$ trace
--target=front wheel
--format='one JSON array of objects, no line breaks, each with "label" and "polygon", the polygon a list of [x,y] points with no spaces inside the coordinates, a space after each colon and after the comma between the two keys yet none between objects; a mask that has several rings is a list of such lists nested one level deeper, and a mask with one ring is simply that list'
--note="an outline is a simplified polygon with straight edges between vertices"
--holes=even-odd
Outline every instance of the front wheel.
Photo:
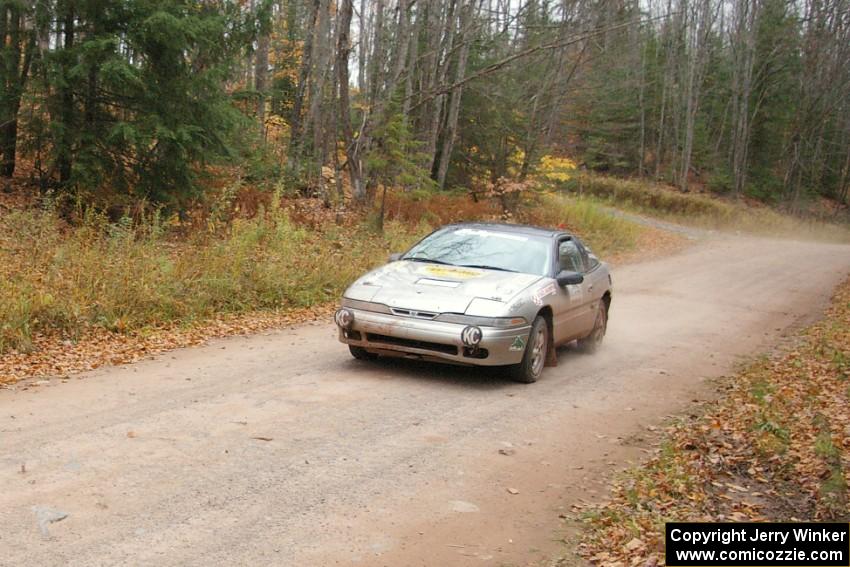
[{"label": "front wheel", "polygon": [[549,346],[549,330],[548,325],[544,317],[538,315],[533,323],[521,364],[511,367],[512,376],[515,381],[523,383],[534,383],[540,376],[544,368]]},{"label": "front wheel", "polygon": [[600,347],[606,333],[608,319],[607,304],[604,300],[600,300],[598,309],[593,329],[589,335],[583,339],[577,341],[579,349],[584,352],[591,354],[597,352]]}]

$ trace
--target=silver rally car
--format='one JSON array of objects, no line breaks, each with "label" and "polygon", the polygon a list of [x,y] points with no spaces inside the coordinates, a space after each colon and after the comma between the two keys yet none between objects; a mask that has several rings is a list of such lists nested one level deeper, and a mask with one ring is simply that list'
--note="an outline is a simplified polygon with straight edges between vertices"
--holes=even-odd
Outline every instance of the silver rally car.
[{"label": "silver rally car", "polygon": [[612,294],[612,282],[608,265],[598,259],[577,237],[562,231],[508,224],[466,223],[446,226],[428,235],[403,255],[391,255],[389,263],[362,276],[347,289],[335,317],[341,343],[347,343],[355,359],[372,359],[380,354],[469,365],[510,366],[515,380],[528,383],[538,380],[545,366],[556,364],[555,347],[576,340],[581,349],[594,353],[605,335]]}]

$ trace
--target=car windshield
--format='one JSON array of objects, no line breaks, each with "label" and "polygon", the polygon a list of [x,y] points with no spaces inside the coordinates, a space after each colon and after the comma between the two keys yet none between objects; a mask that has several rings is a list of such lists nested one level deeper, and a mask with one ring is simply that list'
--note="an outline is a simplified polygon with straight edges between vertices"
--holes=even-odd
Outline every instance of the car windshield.
[{"label": "car windshield", "polygon": [[454,227],[439,231],[425,238],[404,255],[403,259],[414,261],[429,262],[543,275],[548,275],[550,263],[550,240],[544,237],[512,232],[503,232],[491,229],[464,227]]}]

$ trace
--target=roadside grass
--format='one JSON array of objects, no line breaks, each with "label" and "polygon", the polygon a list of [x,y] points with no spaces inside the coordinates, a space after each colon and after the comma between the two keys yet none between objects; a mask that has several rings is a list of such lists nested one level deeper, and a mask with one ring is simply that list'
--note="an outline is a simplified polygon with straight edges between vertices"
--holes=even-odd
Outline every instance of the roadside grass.
[{"label": "roadside grass", "polygon": [[[346,286],[365,271],[385,261],[389,252],[402,251],[438,225],[448,222],[499,218],[500,211],[488,199],[475,202],[465,194],[390,194],[383,232],[374,231],[364,214],[352,215],[338,225],[329,210],[326,217],[311,220],[282,206],[279,198],[249,217],[236,216],[224,222],[196,223],[191,230],[156,215],[134,220],[125,217],[114,223],[101,214],[81,212],[73,227],[62,221],[50,207],[15,210],[0,216],[0,354],[32,351],[45,335],[73,343],[93,329],[127,335],[164,327],[201,325],[226,315],[289,311],[320,305],[337,299]],[[622,219],[615,219],[591,205],[557,198],[534,196],[520,205],[522,220],[566,227],[581,235],[603,255],[633,248],[642,229]]]},{"label": "roadside grass", "polygon": [[703,414],[678,421],[667,429],[656,456],[641,466],[629,470],[613,483],[611,500],[584,515],[585,528],[579,548],[580,555],[600,566],[663,564],[664,523],[670,521],[849,521],[847,473],[850,461],[850,395],[847,354],[850,350],[850,280],[838,289],[824,319],[800,333],[797,342],[773,356],[756,360],[735,376],[721,382],[721,397],[705,406]]},{"label": "roadside grass", "polygon": [[386,256],[387,250],[406,246],[418,235],[397,223],[389,222],[383,235],[374,234],[362,226],[342,228],[333,226],[322,232],[295,226],[284,209],[274,207],[248,219],[235,219],[221,232],[197,234],[184,238],[174,237],[155,217],[135,224],[126,219],[111,224],[101,215],[87,214],[79,226],[67,227],[49,210],[14,211],[0,220],[0,353],[11,349],[26,350],[32,347],[33,334],[53,331],[73,340],[92,325],[119,333],[176,322],[189,324],[222,314],[299,308],[331,300],[358,275]]},{"label": "roadside grass", "polygon": [[738,230],[752,234],[844,242],[850,242],[850,228],[846,224],[832,223],[814,219],[806,219],[784,214],[765,206],[756,206],[693,193],[681,193],[653,182],[645,180],[631,180],[585,173],[573,175],[568,180],[558,181],[547,178],[544,183],[556,190],[578,196],[591,197],[616,208],[707,229]]},{"label": "roadside grass", "polygon": [[603,259],[611,255],[634,250],[638,245],[642,234],[646,232],[644,228],[632,222],[612,215],[597,204],[587,199],[564,198],[557,195],[543,194],[534,200],[532,205],[520,214],[520,219],[531,224],[556,227],[580,227],[579,233]]}]

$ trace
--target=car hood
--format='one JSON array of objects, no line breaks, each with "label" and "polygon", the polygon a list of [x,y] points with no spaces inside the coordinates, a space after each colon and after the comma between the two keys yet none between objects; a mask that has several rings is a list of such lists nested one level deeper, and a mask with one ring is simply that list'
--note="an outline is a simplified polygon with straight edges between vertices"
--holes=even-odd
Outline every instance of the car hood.
[{"label": "car hood", "polygon": [[347,298],[380,303],[392,307],[440,313],[465,313],[471,302],[477,298],[504,303],[510,302],[518,293],[539,280],[542,276],[492,270],[469,268],[400,260],[386,265],[365,275],[354,283],[345,294]]}]

